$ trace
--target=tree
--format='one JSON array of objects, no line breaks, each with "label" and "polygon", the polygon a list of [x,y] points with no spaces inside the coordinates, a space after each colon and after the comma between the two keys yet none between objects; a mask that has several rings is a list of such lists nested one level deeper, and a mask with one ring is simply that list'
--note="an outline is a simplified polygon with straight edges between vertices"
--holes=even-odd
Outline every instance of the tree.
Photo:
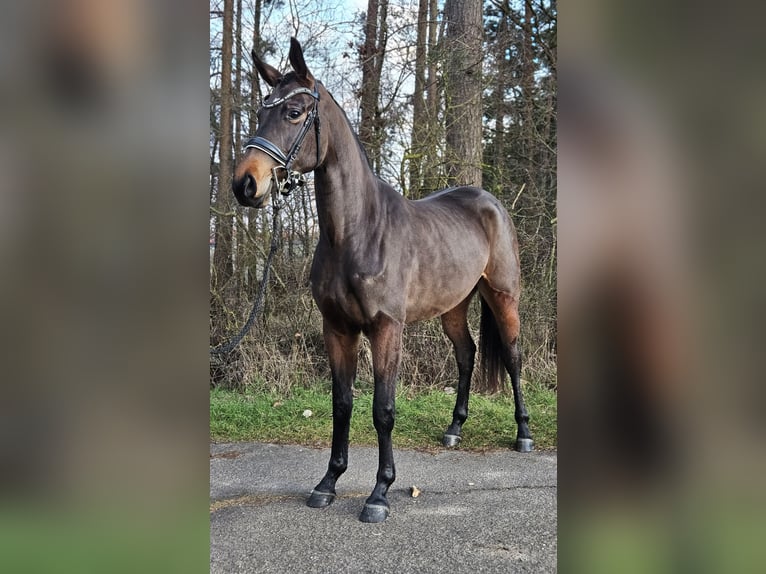
[{"label": "tree", "polygon": [[447,177],[449,184],[467,184],[481,186],[482,180],[482,109],[481,105],[482,87],[482,47],[483,33],[481,0],[447,0],[445,4],[444,17],[446,25],[445,42],[446,67],[445,74],[445,126]]},{"label": "tree", "polygon": [[413,100],[412,135],[409,157],[409,196],[415,198],[420,197],[422,164],[425,151],[427,133],[425,92],[426,84],[426,69],[428,10],[428,0],[419,0],[417,27],[414,88]]},{"label": "tree", "polygon": [[412,129],[410,149],[407,157],[409,164],[409,197],[418,198],[441,187],[439,171],[441,141],[440,108],[440,93],[438,79],[439,44],[438,31],[439,14],[436,0],[419,0],[414,73],[414,91],[412,99]]},{"label": "tree", "polygon": [[541,356],[550,363],[545,353],[555,353],[556,327],[556,166],[556,4],[550,0],[512,2],[508,0],[491,0],[486,15],[486,35],[488,59],[488,96],[485,103],[485,125],[484,184],[510,208],[518,231],[522,272],[526,287],[522,296],[522,323],[528,325],[524,338],[525,354]]},{"label": "tree", "polygon": [[220,287],[226,284],[232,276],[233,269],[232,256],[232,239],[233,223],[231,213],[233,209],[233,197],[228,188],[232,178],[233,167],[232,146],[232,55],[233,33],[233,0],[224,0],[222,39],[222,63],[220,99],[220,133],[218,183],[215,204],[216,221],[215,228],[215,248],[213,260],[214,273],[213,280],[213,287],[220,292]]},{"label": "tree", "polygon": [[369,0],[366,17],[365,28],[365,40],[361,51],[362,71],[361,102],[361,123],[359,129],[359,139],[364,144],[374,171],[380,174],[381,164],[380,152],[384,137],[384,129],[379,106],[381,77],[388,33],[387,23],[388,5],[388,0]]},{"label": "tree", "polygon": [[442,127],[439,120],[440,106],[440,87],[438,81],[438,69],[440,34],[438,23],[438,5],[437,0],[429,0],[428,17],[428,49],[426,67],[426,104],[427,148],[424,153],[423,166],[423,191],[432,191],[443,187],[440,175],[440,161],[439,152],[442,136]]},{"label": "tree", "polygon": [[[256,113],[261,101],[261,90],[260,83],[257,72],[251,66],[247,73],[250,81],[250,97],[249,130],[248,134],[254,134],[257,127],[257,118]],[[262,54],[261,35],[260,31],[261,23],[261,16],[262,0],[254,0],[253,5],[253,25],[252,48],[257,54]]]}]

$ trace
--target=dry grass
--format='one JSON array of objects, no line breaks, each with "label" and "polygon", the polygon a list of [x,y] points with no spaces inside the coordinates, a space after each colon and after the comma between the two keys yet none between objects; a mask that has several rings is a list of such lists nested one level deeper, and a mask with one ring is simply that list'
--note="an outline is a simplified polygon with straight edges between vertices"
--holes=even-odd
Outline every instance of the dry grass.
[{"label": "dry grass", "polygon": [[[263,312],[246,338],[225,362],[215,357],[211,358],[211,375],[214,386],[238,390],[256,383],[264,392],[286,394],[296,385],[304,387],[329,378],[329,368],[324,350],[321,328],[322,320],[309,291],[308,280],[309,259],[299,259],[292,264],[283,258],[276,263]],[[406,326],[399,383],[411,392],[428,391],[456,385],[457,369],[451,344],[442,331],[439,319]],[[534,291],[530,290],[522,301],[522,326],[523,378],[556,389],[555,336],[550,326],[551,321],[542,316],[544,305],[534,299]],[[244,322],[254,296],[240,292],[240,296],[226,296],[227,314],[212,321],[217,333],[235,333]],[[363,338],[356,386],[361,390],[372,388],[372,362],[368,343]],[[468,319],[474,338],[478,339],[479,307],[476,297]],[[249,292],[254,293],[257,287],[251,287]]]}]

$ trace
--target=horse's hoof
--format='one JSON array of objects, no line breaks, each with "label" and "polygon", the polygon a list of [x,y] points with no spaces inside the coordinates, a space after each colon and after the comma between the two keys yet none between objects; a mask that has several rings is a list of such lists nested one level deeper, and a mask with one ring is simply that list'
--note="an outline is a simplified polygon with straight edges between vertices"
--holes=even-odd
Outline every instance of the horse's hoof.
[{"label": "horse's hoof", "polygon": [[336,496],[336,493],[331,493],[319,492],[313,489],[307,501],[307,506],[314,508],[324,508],[332,504]]},{"label": "horse's hoof", "polygon": [[373,504],[365,504],[362,512],[359,518],[361,522],[370,523],[380,523],[386,520],[390,512],[388,506]]},{"label": "horse's hoof", "polygon": [[515,450],[523,453],[530,452],[534,450],[534,441],[530,438],[517,438],[515,446]]},{"label": "horse's hoof", "polygon": [[449,434],[444,433],[442,442],[445,447],[454,447],[458,446],[461,440],[461,436],[457,435]]}]

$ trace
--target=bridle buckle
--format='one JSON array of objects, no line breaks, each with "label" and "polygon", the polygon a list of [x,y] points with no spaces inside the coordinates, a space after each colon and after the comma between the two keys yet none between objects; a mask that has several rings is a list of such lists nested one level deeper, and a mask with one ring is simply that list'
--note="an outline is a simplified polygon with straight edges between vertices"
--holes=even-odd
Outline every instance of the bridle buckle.
[{"label": "bridle buckle", "polygon": [[[272,178],[277,190],[281,195],[286,196],[290,194],[295,188],[302,187],[306,184],[306,175],[300,172],[291,170],[289,171],[283,166],[279,165],[272,168]],[[278,170],[283,170],[287,171],[287,177],[281,180],[278,176]]]}]

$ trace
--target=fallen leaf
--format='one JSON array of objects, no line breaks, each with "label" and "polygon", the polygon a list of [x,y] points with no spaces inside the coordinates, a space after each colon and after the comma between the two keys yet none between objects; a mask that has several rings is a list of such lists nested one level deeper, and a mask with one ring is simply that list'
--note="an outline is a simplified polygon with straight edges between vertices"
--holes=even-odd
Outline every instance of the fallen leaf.
[{"label": "fallen leaf", "polygon": [[411,489],[411,497],[415,498],[419,496],[421,492],[416,486],[412,486]]}]

